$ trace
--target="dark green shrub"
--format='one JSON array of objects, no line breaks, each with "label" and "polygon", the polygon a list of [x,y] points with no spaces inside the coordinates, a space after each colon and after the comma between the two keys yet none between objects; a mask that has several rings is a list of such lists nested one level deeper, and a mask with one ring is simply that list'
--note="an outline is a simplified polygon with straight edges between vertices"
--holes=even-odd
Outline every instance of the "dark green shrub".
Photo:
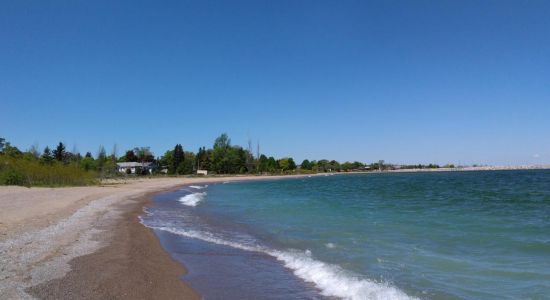
[{"label": "dark green shrub", "polygon": [[7,170],[9,171],[2,173],[0,179],[0,183],[4,185],[28,185],[28,183],[24,175],[16,171],[12,170]]}]

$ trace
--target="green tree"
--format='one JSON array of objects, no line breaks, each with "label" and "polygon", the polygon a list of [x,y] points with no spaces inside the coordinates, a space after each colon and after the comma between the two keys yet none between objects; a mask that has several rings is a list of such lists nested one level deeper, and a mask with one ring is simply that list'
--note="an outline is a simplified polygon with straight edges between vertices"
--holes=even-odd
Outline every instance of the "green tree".
[{"label": "green tree", "polygon": [[301,166],[300,164],[301,169],[307,170],[311,170],[312,166],[311,162],[307,159],[304,159],[301,164]]},{"label": "green tree", "polygon": [[352,168],[352,163],[351,163],[347,161],[341,164],[341,170],[346,172],[351,170]]},{"label": "green tree", "polygon": [[13,146],[3,138],[0,138],[0,154],[2,154],[13,157],[20,156],[23,154],[17,147]]},{"label": "green tree", "polygon": [[261,172],[267,172],[268,170],[268,161],[269,161],[267,157],[263,154],[261,154],[258,160],[258,170]]},{"label": "green tree", "polygon": [[317,168],[318,172],[326,172],[330,171],[330,164],[328,160],[322,159],[324,160],[321,160],[317,161]]},{"label": "green tree", "polygon": [[116,157],[113,155],[108,155],[110,156],[106,157],[103,167],[103,175],[112,176],[118,173],[117,172]]},{"label": "green tree", "polygon": [[137,147],[133,149],[134,152],[137,157],[137,161],[142,163],[147,162],[153,162],[155,158],[154,157],[153,153],[150,151],[150,147]]},{"label": "green tree", "polygon": [[230,169],[230,160],[228,156],[228,153],[231,145],[230,140],[226,133],[222,133],[215,141],[211,153],[211,170],[219,174],[224,174],[229,173]]},{"label": "green tree", "polygon": [[314,160],[310,162],[310,166],[312,167],[309,169],[315,172],[319,172],[318,166],[318,162],[315,160]]},{"label": "green tree", "polygon": [[385,169],[385,161],[383,160],[379,160],[378,165],[379,170],[381,171]]},{"label": "green tree", "polygon": [[282,158],[277,161],[280,168],[283,172],[286,170],[288,170],[288,164],[289,166],[288,158]]},{"label": "green tree", "polygon": [[47,146],[46,146],[43,151],[43,153],[40,158],[43,163],[47,163],[48,164],[52,162],[54,158],[53,157],[50,148]]},{"label": "green tree", "polygon": [[365,164],[362,163],[357,161],[354,161],[352,164],[352,168],[355,169],[359,169],[365,167]]},{"label": "green tree", "polygon": [[0,154],[2,154],[13,157],[20,156],[22,155],[22,153],[17,147],[13,146],[3,138],[0,138]]},{"label": "green tree", "polygon": [[173,168],[173,164],[172,159],[174,150],[169,150],[164,153],[164,154],[159,160],[160,167],[168,169],[168,173],[170,174],[174,174],[175,173],[175,169]]},{"label": "green tree", "polygon": [[106,157],[106,153],[105,148],[101,145],[98,150],[97,157],[97,158],[95,161],[95,163],[96,169],[102,173],[103,176],[103,169],[107,158]]},{"label": "green tree", "polygon": [[72,163],[78,163],[78,157],[74,154],[70,152],[66,152],[63,158],[63,162],[67,164]]},{"label": "green tree", "polygon": [[213,147],[213,149],[228,149],[231,145],[231,141],[227,134],[226,133],[222,133],[215,141]]},{"label": "green tree", "polygon": [[53,152],[53,155],[56,160],[60,162],[65,161],[66,155],[65,147],[63,143],[61,142],[60,141],[56,148]]},{"label": "green tree", "polygon": [[275,172],[279,170],[279,166],[277,162],[274,158],[275,157],[270,156],[268,159],[267,164],[267,168],[269,172]]},{"label": "green tree", "polygon": [[207,151],[205,147],[201,147],[203,148],[199,148],[199,150],[197,153],[196,157],[196,161],[197,169],[206,170],[208,170],[210,165],[210,160],[209,151]]},{"label": "green tree", "polygon": [[296,165],[293,159],[289,157],[284,157],[286,158],[283,158],[278,161],[279,167],[283,172],[296,169]]},{"label": "green tree", "polygon": [[289,170],[294,170],[298,167],[297,166],[295,162],[291,156],[289,159]]},{"label": "green tree", "polygon": [[331,160],[328,165],[329,171],[332,172],[339,172],[341,168],[340,164],[336,161],[335,160]]},{"label": "green tree", "polygon": [[224,133],[217,138],[214,143],[213,148],[210,153],[210,169],[218,174],[239,173],[245,173],[251,171],[247,165],[248,154],[246,150],[239,146],[231,146],[231,142],[228,136]]},{"label": "green tree", "polygon": [[4,148],[3,153],[6,155],[13,157],[17,157],[22,155],[22,153],[17,147],[13,146],[11,146],[8,142],[7,144]]},{"label": "green tree", "polygon": [[226,166],[227,168],[226,173],[234,173],[232,174],[238,173],[242,174],[248,172],[247,163],[247,153],[242,147],[238,146],[233,146],[228,149],[226,155],[226,162],[227,162]]},{"label": "green tree", "polygon": [[121,160],[125,162],[137,162],[138,160],[138,158],[133,150],[128,150],[122,158],[121,156]]},{"label": "green tree", "polygon": [[22,156],[22,160],[23,159],[27,161],[36,161],[37,159],[37,158],[34,154],[34,153],[30,151],[25,151],[27,152],[23,152]]},{"label": "green tree", "polygon": [[192,174],[194,170],[194,163],[195,157],[194,153],[190,152],[184,152],[184,157],[182,162],[178,165],[177,172],[179,174]]},{"label": "green tree", "polygon": [[181,144],[177,144],[174,149],[172,155],[172,168],[176,174],[184,174],[183,169],[184,171],[183,166],[180,170],[180,165],[183,163],[185,158],[183,148]]},{"label": "green tree", "polygon": [[89,171],[97,169],[96,168],[94,159],[90,154],[89,156],[87,155],[82,159],[80,165],[85,171]]}]

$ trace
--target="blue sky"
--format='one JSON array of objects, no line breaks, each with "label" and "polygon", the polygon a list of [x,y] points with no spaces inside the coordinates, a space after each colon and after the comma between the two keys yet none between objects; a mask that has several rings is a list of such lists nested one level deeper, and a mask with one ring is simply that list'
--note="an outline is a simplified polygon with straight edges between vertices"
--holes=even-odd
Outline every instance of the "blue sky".
[{"label": "blue sky", "polygon": [[62,141],[82,152],[96,152],[100,144],[109,149],[116,143],[120,151],[138,146],[150,146],[157,156],[181,142],[186,150],[196,151],[199,146],[209,147],[220,133],[228,132],[234,144],[246,145],[247,139],[260,140],[262,153],[279,157],[290,155],[300,162],[303,158],[372,161],[381,159],[397,163],[430,163],[495,164],[550,163],[550,3],[546,1],[1,1],[0,8],[0,135],[24,150],[34,143],[42,147]]}]

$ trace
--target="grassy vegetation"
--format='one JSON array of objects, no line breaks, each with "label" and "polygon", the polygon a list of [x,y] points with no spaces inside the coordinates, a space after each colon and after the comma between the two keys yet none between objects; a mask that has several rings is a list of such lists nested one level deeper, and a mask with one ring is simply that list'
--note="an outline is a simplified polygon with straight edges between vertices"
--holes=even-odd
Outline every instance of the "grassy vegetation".
[{"label": "grassy vegetation", "polygon": [[53,187],[60,186],[77,186],[88,185],[97,183],[97,176],[95,172],[83,170],[81,167],[75,164],[65,164],[56,162],[46,163],[35,160],[21,158],[17,158],[4,155],[0,155],[0,185],[42,186],[49,186]]}]

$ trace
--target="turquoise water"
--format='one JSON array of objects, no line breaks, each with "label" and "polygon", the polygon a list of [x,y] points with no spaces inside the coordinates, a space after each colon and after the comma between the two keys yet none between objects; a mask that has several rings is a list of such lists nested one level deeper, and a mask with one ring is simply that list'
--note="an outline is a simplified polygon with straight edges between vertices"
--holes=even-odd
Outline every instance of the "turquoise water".
[{"label": "turquoise water", "polygon": [[152,227],[181,236],[248,252],[262,253],[274,259],[297,278],[317,290],[320,296],[353,299],[548,299],[550,294],[550,171],[487,171],[483,172],[456,172],[380,174],[351,174],[317,177],[222,184],[191,188],[172,200],[171,212],[181,208],[176,217],[150,212],[144,223]]}]

